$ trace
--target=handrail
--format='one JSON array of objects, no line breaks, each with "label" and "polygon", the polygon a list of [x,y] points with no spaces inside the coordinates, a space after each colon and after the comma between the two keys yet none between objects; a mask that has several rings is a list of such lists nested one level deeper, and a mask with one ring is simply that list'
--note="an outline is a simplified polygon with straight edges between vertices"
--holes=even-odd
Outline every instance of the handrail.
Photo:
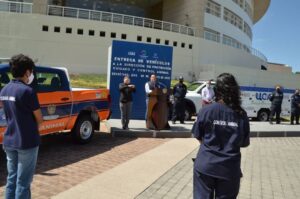
[{"label": "handrail", "polygon": [[[69,7],[56,6],[52,5],[48,5],[47,15],[50,15],[83,19],[123,24],[137,26],[167,31],[196,37],[196,28],[186,26],[169,22],[152,19],[120,14],[116,13],[107,12],[92,10]],[[32,3],[9,1],[0,0],[0,11],[18,13],[32,13],[32,9],[33,5]],[[266,56],[258,50],[250,46],[242,45],[245,47],[241,49],[267,62]],[[209,40],[202,35],[199,37]],[[214,42],[222,43],[220,40]]]},{"label": "handrail", "polygon": [[[100,11],[77,8],[49,5],[47,14],[50,15],[66,17],[85,19],[100,21],[130,25],[162,30],[167,31],[183,34],[185,35],[196,36],[196,28],[194,28],[182,25],[164,21],[161,21],[153,19],[145,18],[134,16],[115,13]],[[267,58],[259,51],[250,46],[242,45],[244,46],[243,50],[267,62]],[[206,39],[204,36],[200,37]],[[215,41],[220,42],[221,41]]]},{"label": "handrail", "polygon": [[31,3],[20,2],[12,1],[6,1],[0,0],[0,12],[2,11],[6,12],[19,13],[32,13],[32,8],[33,4]]},{"label": "handrail", "polygon": [[138,26],[155,29],[163,30],[193,36],[197,33],[195,28],[182,25],[169,22],[161,21],[148,18],[144,18],[135,16],[121,14],[101,11],[83,9],[79,8],[50,5],[49,4],[47,14],[50,15],[58,16],[75,18],[92,20],[108,22],[124,24],[129,25]]}]

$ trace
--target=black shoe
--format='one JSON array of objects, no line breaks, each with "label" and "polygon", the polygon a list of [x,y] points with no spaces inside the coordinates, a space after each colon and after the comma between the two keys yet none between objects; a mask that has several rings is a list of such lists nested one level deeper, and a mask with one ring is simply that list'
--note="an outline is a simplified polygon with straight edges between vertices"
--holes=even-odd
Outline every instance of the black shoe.
[{"label": "black shoe", "polygon": [[182,124],[185,124],[185,122],[183,121],[179,122]]},{"label": "black shoe", "polygon": [[294,123],[290,123],[290,125],[294,125]]},{"label": "black shoe", "polygon": [[127,128],[124,126],[121,128],[124,130]]}]

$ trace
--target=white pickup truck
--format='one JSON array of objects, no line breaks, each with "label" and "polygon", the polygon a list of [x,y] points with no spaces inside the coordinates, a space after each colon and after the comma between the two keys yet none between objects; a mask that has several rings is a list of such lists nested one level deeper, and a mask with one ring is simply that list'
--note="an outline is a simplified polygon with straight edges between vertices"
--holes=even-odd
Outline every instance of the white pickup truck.
[{"label": "white pickup truck", "polygon": [[[271,103],[269,100],[270,95],[274,90],[274,88],[270,88],[249,86],[241,86],[241,93],[242,105],[245,110],[250,118],[254,118],[260,121],[267,121],[270,113],[270,109]],[[185,119],[191,119],[192,116],[197,114],[202,107],[202,102],[201,92],[204,87],[206,87],[206,81],[195,81],[188,87],[188,91],[186,95],[186,104]],[[290,116],[290,106],[291,108],[290,102],[291,96],[294,92],[294,90],[283,88],[284,95],[284,99],[283,99],[281,116],[285,117]],[[216,82],[212,82],[211,85],[214,86]]]}]

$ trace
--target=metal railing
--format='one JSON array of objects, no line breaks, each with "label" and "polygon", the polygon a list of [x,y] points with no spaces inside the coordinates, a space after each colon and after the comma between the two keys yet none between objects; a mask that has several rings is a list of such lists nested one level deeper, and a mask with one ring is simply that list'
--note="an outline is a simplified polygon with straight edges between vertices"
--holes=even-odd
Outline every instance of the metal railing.
[{"label": "metal railing", "polygon": [[193,36],[196,34],[196,29],[191,27],[181,25],[168,22],[145,18],[133,16],[107,12],[92,10],[83,9],[70,7],[66,7],[49,5],[47,14],[50,15],[58,16],[75,18],[93,20],[106,22],[117,23],[142,27],[163,30],[183,34]]},{"label": "metal railing", "polygon": [[12,1],[4,1],[0,0],[0,13],[1,11],[5,12],[20,13],[32,13],[32,8],[33,4],[31,3],[18,2]]},{"label": "metal railing", "polygon": [[[183,34],[185,35],[196,36],[196,28],[185,26],[178,24],[162,21],[152,19],[133,16],[114,13],[83,9],[68,7],[57,6],[49,5],[48,7],[47,14],[49,15],[67,17],[100,21],[113,23],[117,23],[136,26],[161,30]],[[6,1],[0,0],[0,11],[6,12],[21,13],[32,13],[33,4],[29,3],[10,1]],[[256,49],[249,46],[243,45],[243,48],[241,49],[267,62],[267,59],[265,55]],[[200,36],[205,39],[211,40],[203,36]],[[221,43],[220,40],[215,42]]]}]

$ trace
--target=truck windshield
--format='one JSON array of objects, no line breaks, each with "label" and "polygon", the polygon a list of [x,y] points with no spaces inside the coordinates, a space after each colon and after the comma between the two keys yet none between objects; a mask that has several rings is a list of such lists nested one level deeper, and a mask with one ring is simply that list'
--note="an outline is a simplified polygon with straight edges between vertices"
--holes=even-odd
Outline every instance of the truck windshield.
[{"label": "truck windshield", "polygon": [[204,83],[196,82],[191,84],[190,84],[187,89],[189,90],[187,91],[195,91],[199,86],[203,84]]}]

